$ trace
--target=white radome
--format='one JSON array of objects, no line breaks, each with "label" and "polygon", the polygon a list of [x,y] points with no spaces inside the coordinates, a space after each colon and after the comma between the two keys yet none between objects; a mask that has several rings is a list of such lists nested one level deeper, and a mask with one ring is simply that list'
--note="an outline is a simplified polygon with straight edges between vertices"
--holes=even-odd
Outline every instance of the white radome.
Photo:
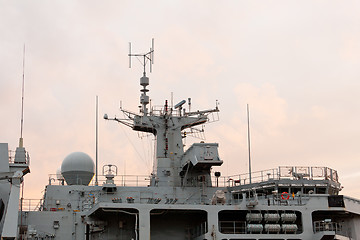
[{"label": "white radome", "polygon": [[85,153],[81,152],[74,152],[70,154],[63,160],[61,167],[61,173],[65,179],[68,185],[88,185],[90,182],[94,174],[94,163],[90,156]]}]

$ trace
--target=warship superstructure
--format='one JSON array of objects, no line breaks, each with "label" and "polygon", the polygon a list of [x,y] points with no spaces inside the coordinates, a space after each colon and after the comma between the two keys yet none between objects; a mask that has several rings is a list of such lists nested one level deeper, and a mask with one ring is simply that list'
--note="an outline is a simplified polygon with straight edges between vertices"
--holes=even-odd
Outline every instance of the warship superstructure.
[{"label": "warship superstructure", "polygon": [[69,155],[62,161],[61,171],[49,178],[49,183],[45,188],[43,198],[39,201],[20,199],[20,186],[25,174],[29,173],[29,156],[25,150],[21,139],[14,156],[6,143],[0,144],[0,233],[1,239],[68,239],[89,240],[106,239],[161,240],[165,239],[182,240],[186,239],[203,240],[261,240],[360,239],[360,200],[338,194],[342,188],[336,170],[323,166],[282,166],[266,170],[224,177],[215,167],[223,164],[218,152],[218,143],[199,142],[193,144],[185,151],[182,139],[199,130],[195,127],[208,123],[219,111],[218,104],[212,109],[200,111],[191,111],[191,99],[187,99],[188,109],[184,107],[185,99],[174,106],[165,101],[162,107],[149,106],[150,102],[148,92],[149,79],[145,72],[146,63],[153,64],[153,48],[146,54],[129,54],[143,59],[144,71],[140,80],[141,90],[139,114],[121,108],[125,118],[112,118],[105,114],[104,119],[118,122],[138,131],[153,134],[156,140],[156,170],[148,176],[130,176],[120,175],[116,166],[109,164],[102,167],[102,174],[94,175],[97,170],[92,159],[86,153],[76,152]]}]

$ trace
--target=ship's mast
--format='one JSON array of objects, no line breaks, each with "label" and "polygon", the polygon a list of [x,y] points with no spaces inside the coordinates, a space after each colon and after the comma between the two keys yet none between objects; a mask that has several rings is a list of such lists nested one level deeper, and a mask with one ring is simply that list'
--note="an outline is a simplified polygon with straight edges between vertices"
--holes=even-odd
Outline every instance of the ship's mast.
[{"label": "ship's mast", "polygon": [[[131,57],[136,57],[142,60],[143,70],[143,75],[140,79],[140,85],[142,86],[140,100],[141,107],[140,114],[136,114],[127,110],[121,109],[125,116],[125,119],[114,118],[110,118],[105,114],[104,118],[108,120],[114,120],[132,128],[133,130],[138,131],[152,133],[156,138],[156,154],[157,168],[151,185],[156,186],[171,186],[173,187],[182,185],[182,178],[181,173],[186,164],[190,164],[188,160],[184,160],[184,148],[182,140],[183,139],[182,130],[204,124],[208,121],[208,114],[219,111],[218,108],[203,111],[187,112],[182,106],[186,103],[185,99],[181,101],[172,108],[168,106],[167,99],[162,109],[158,111],[149,111],[147,107],[150,101],[147,92],[150,91],[146,88],[149,84],[149,79],[146,75],[146,66],[149,62],[150,69],[150,73],[152,69],[154,49],[154,41],[152,41],[152,47],[149,52],[142,54],[135,54],[131,53],[131,44],[129,44],[129,65],[131,68]],[[211,163],[205,168],[209,175]],[[223,163],[218,158],[217,165]],[[191,104],[189,99],[189,110]]]}]

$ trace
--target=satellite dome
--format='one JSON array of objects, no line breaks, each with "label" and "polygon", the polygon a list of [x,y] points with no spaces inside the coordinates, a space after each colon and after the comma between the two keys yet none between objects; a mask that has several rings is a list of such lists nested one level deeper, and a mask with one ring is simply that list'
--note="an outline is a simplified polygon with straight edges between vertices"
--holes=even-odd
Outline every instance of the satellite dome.
[{"label": "satellite dome", "polygon": [[94,163],[90,156],[85,153],[81,152],[74,152],[70,154],[63,160],[61,167],[61,173],[65,179],[66,183],[69,185],[88,185],[90,182],[94,175]]}]

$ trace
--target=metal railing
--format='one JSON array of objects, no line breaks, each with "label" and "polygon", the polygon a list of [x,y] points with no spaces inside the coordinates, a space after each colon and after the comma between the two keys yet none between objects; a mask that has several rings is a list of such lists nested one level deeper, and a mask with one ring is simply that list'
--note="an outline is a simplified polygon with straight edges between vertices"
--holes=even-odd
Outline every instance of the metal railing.
[{"label": "metal railing", "polygon": [[[287,179],[292,180],[304,179],[313,180],[329,180],[338,183],[338,176],[337,171],[327,167],[313,167],[291,166],[281,166],[276,168],[252,172],[251,175],[252,176],[251,183],[257,183],[275,180]],[[215,178],[217,177],[211,176],[211,182],[206,183],[207,187],[211,186],[216,187],[232,187],[250,184],[249,174],[247,173],[234,175]],[[138,187],[140,186],[145,187],[150,185],[151,177],[153,176],[143,175],[118,175],[114,177],[114,183],[118,186],[127,186]],[[49,174],[49,185],[50,185],[57,180],[59,185],[63,180],[62,175],[54,174]],[[98,175],[98,180],[100,186],[106,181],[106,175]],[[196,182],[192,184],[185,184],[185,186],[203,186],[203,183]],[[95,185],[95,181],[93,178],[89,185]]]},{"label": "metal railing", "polygon": [[[330,180],[338,183],[338,175],[336,170],[326,167],[320,167],[298,166],[281,166],[276,168],[259,171],[251,172],[251,183],[256,183],[274,180],[288,179],[291,180],[305,179],[312,180]],[[250,184],[249,173],[247,173],[234,175],[218,178],[219,186],[226,187],[232,187],[242,185]],[[216,186],[217,179],[213,179],[213,185]]]},{"label": "metal railing", "polygon": [[[15,163],[15,155],[16,151],[11,150],[7,151],[9,152],[9,163],[11,164]],[[30,157],[27,151],[25,151],[25,164],[30,164]]]},{"label": "metal railing", "polygon": [[360,200],[358,199],[347,196],[344,196],[344,199],[346,199],[350,201],[352,201],[358,204],[360,204]]},{"label": "metal railing", "polygon": [[322,220],[324,221],[315,221],[313,224],[315,234],[317,232],[329,231],[342,232],[342,225],[340,223],[328,221]]},{"label": "metal railing", "polygon": [[20,211],[22,207],[22,211],[39,211],[42,205],[42,203],[43,199],[22,199],[21,201],[20,199],[19,209]]},{"label": "metal railing", "polygon": [[[260,171],[256,171],[251,173],[251,183],[255,183],[267,181],[275,179],[278,180],[279,178],[279,173],[277,168],[273,168],[275,169],[269,169]],[[250,184],[249,173],[243,173],[245,174],[240,174],[228,176],[226,177],[222,177],[222,180],[219,182],[222,182],[224,186],[232,187],[234,186]]]},{"label": "metal railing", "polygon": [[[299,195],[297,194],[293,196],[292,194],[286,195],[280,194],[282,193],[276,193],[278,194],[264,195],[259,195],[257,198],[258,199],[259,203],[263,205],[274,206],[299,206],[306,205],[310,199],[310,195],[308,194],[301,194]],[[248,197],[244,199],[242,197],[242,192],[235,194],[233,194],[233,197],[231,201],[232,204],[240,204],[244,201],[249,202],[249,201],[253,201],[256,199],[255,197]],[[236,198],[234,198],[234,195],[236,195]],[[289,196],[288,200],[287,196]]]},{"label": "metal railing", "polygon": [[[144,175],[118,175],[114,177],[114,184],[116,184],[118,186],[123,186],[140,187],[144,187],[149,186],[150,182],[150,176]],[[99,185],[101,185],[106,182],[106,177],[103,175],[98,175],[98,181]],[[89,185],[95,186],[95,179],[93,178]]]},{"label": "metal railing", "polygon": [[[157,105],[153,106],[152,106],[150,110],[150,114],[152,115],[159,116],[164,115],[166,111],[164,106],[160,106]],[[180,112],[178,110],[172,109],[169,105],[168,107],[167,114],[174,116],[181,116]]]},{"label": "metal railing", "polygon": [[246,233],[246,222],[244,221],[219,221],[219,229],[221,233],[228,234],[242,234]]},{"label": "metal railing", "polygon": [[[144,175],[118,175],[114,177],[114,183],[118,186],[141,187],[144,187],[149,186],[150,182],[150,176]],[[66,183],[61,175],[57,174],[49,174],[49,185],[62,185],[62,183],[66,184]],[[106,176],[104,175],[98,175],[98,183],[99,185],[103,185],[106,181]],[[91,186],[95,186],[95,179],[93,178],[89,184]]]}]

